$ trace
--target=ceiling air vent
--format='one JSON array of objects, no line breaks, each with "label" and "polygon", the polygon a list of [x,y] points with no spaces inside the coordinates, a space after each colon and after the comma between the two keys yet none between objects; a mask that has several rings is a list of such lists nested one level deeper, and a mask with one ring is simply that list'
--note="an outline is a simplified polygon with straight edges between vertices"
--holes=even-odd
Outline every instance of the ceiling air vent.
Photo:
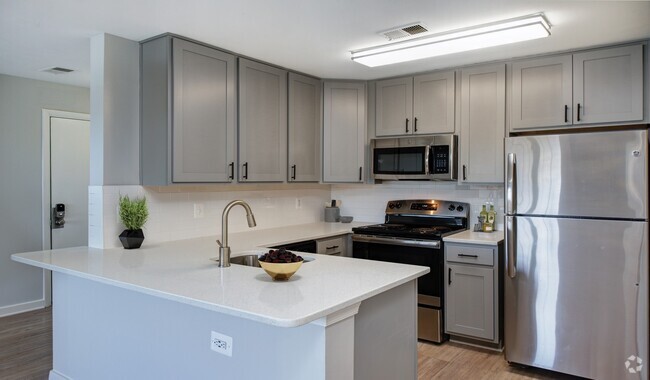
[{"label": "ceiling air vent", "polygon": [[391,41],[397,39],[408,37],[419,34],[424,33],[429,31],[425,26],[420,23],[415,23],[385,31],[378,33]]},{"label": "ceiling air vent", "polygon": [[58,67],[50,67],[52,68],[48,68],[41,70],[41,71],[54,74],[66,74],[74,71],[74,70],[66,68]]}]

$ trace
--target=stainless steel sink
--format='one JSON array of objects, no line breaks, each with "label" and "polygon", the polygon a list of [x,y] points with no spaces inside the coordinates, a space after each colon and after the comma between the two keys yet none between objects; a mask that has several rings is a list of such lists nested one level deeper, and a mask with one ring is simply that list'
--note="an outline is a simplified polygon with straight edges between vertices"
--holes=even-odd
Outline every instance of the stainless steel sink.
[{"label": "stainless steel sink", "polygon": [[230,263],[233,264],[248,266],[253,267],[261,267],[258,261],[258,255],[256,254],[249,254],[251,255],[246,255],[231,257],[230,259]]}]

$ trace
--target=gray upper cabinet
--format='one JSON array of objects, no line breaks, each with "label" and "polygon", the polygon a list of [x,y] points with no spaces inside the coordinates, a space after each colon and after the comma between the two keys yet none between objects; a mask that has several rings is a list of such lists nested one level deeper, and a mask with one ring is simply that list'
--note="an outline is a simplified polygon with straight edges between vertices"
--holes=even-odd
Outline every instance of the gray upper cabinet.
[{"label": "gray upper cabinet", "polygon": [[534,128],[563,126],[572,124],[572,55],[518,61],[512,64],[512,98],[510,114],[510,130],[515,131]]},{"label": "gray upper cabinet", "polygon": [[324,86],[323,129],[323,182],[363,182],[366,174],[364,168],[366,137],[366,122],[365,118],[366,90],[364,83],[354,82],[325,82]]},{"label": "gray upper cabinet", "polygon": [[143,185],[167,185],[173,183],[208,183],[229,182],[233,180],[234,172],[236,120],[236,68],[234,56],[208,47],[183,40],[166,36],[142,44],[142,100],[141,126],[142,134],[141,157]]},{"label": "gray upper cabinet", "polygon": [[414,77],[413,118],[413,134],[419,134],[454,133],[455,129],[455,71],[447,71],[418,76]]},{"label": "gray upper cabinet", "polygon": [[289,97],[288,134],[289,138],[288,145],[288,182],[316,182],[320,181],[321,157],[320,139],[321,123],[322,88],[321,81],[317,79],[300,75],[293,73],[289,73],[289,84],[288,91]]},{"label": "gray upper cabinet", "polygon": [[283,70],[259,63],[239,58],[239,180],[245,182],[284,182],[287,177],[287,72]]},{"label": "gray upper cabinet", "polygon": [[643,45],[638,45],[629,46],[578,53],[573,56],[574,73],[573,92],[575,107],[575,113],[574,124],[601,123],[635,121],[643,120]]},{"label": "gray upper cabinet", "polygon": [[383,136],[400,135],[412,133],[413,89],[413,77],[409,77],[378,81],[376,85],[376,136]]},{"label": "gray upper cabinet", "polygon": [[560,128],[598,124],[626,123],[644,120],[643,109],[643,45],[633,45],[559,56],[519,61],[512,64],[512,84],[510,116],[510,131],[514,132],[539,129]]},{"label": "gray upper cabinet", "polygon": [[480,66],[463,70],[461,74],[461,133],[460,140],[461,160],[459,182],[503,183],[503,155],[505,131],[505,63],[485,66]]},{"label": "gray upper cabinet", "polygon": [[378,81],[376,85],[376,137],[417,134],[453,133],[455,129],[455,71],[448,71],[417,76]]}]

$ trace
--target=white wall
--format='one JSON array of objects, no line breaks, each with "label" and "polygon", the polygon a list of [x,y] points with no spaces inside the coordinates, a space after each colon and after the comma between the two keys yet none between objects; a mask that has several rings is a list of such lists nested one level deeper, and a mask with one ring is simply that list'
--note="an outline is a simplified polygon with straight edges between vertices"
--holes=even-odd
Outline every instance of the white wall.
[{"label": "white wall", "polygon": [[84,113],[89,113],[89,89],[15,77],[0,74],[0,179],[0,253],[0,316],[38,307],[43,297],[43,281],[42,270],[11,261],[10,255],[14,253],[41,250],[43,246],[41,224],[42,139],[42,108]]},{"label": "white wall", "polygon": [[384,221],[386,203],[390,200],[407,199],[435,199],[466,202],[470,203],[471,215],[470,226],[476,223],[481,207],[485,202],[493,200],[497,214],[497,223],[503,224],[504,191],[502,185],[459,185],[455,183],[439,182],[387,182],[382,184],[370,185],[332,185],[331,198],[342,200],[341,215],[349,215],[354,216],[354,220],[380,223]]},{"label": "white wall", "polygon": [[[92,204],[103,203],[102,217],[91,212],[89,219],[90,228],[89,245],[103,248],[121,247],[118,236],[124,228],[118,218],[118,203],[119,195],[146,196],[150,213],[149,220],[144,228],[145,239],[144,245],[166,241],[186,239],[221,234],[221,217],[223,209],[228,202],[235,199],[242,199],[249,203],[255,216],[258,230],[282,226],[311,223],[323,221],[324,205],[330,198],[330,187],[326,185],[280,185],[268,184],[261,185],[204,186],[188,187],[97,186],[91,186],[89,192],[90,210],[96,209]],[[244,208],[234,208],[229,215],[229,232],[236,232],[248,230]],[[194,218],[194,204],[204,204],[204,218]],[[296,209],[296,197],[301,199],[301,208]]]}]

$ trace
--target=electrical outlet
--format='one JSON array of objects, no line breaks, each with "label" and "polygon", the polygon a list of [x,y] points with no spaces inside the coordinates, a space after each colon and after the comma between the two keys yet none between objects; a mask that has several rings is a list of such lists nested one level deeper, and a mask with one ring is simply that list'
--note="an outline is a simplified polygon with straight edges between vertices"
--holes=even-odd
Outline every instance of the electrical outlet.
[{"label": "electrical outlet", "polygon": [[296,198],[295,203],[295,208],[297,209],[301,209],[302,207],[302,199],[300,198]]},{"label": "electrical outlet", "polygon": [[227,356],[232,357],[232,349],[233,341],[232,337],[213,331],[211,333],[211,349],[214,351]]},{"label": "electrical outlet", "polygon": [[200,203],[195,203],[194,206],[194,218],[203,218],[204,216],[204,204]]}]

